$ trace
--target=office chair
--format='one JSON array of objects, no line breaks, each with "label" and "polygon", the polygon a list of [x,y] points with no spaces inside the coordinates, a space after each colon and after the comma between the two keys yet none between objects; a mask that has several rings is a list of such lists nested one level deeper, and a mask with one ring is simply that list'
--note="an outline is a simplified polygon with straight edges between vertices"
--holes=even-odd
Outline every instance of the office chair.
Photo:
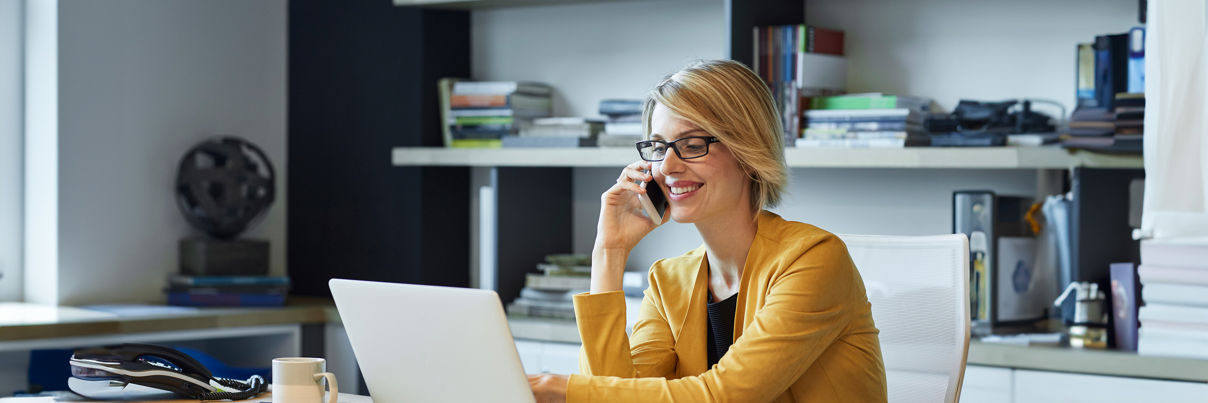
[{"label": "office chair", "polygon": [[969,248],[967,238],[962,234],[933,236],[892,236],[840,235],[846,246],[865,284],[875,323],[880,331],[879,335],[886,372],[889,402],[958,402],[967,355],[970,335],[970,307],[968,287]]}]

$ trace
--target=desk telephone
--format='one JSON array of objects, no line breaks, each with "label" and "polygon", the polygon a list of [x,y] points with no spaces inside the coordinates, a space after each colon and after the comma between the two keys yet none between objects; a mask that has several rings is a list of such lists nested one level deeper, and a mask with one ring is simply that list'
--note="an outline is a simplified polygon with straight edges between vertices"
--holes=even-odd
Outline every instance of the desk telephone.
[{"label": "desk telephone", "polygon": [[109,392],[124,390],[130,384],[170,392],[183,397],[205,400],[243,400],[257,395],[268,389],[265,380],[259,376],[253,376],[245,381],[213,377],[211,372],[195,359],[172,348],[145,344],[123,344],[110,346],[78,349],[74,351],[69,363],[72,376],[69,380],[69,387],[75,393],[88,397],[102,396]]}]

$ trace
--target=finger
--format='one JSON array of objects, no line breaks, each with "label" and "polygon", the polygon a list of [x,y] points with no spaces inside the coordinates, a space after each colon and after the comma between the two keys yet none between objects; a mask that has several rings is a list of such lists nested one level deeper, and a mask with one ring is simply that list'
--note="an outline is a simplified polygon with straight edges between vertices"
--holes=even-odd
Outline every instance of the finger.
[{"label": "finger", "polygon": [[630,181],[651,182],[653,178],[648,172],[641,170],[626,169],[623,173],[625,174],[625,178]]},{"label": "finger", "polygon": [[628,190],[635,193],[642,194],[646,193],[645,189],[641,185],[630,180],[624,179],[618,179],[617,183],[613,187],[609,189],[608,193],[620,193],[625,190]]}]

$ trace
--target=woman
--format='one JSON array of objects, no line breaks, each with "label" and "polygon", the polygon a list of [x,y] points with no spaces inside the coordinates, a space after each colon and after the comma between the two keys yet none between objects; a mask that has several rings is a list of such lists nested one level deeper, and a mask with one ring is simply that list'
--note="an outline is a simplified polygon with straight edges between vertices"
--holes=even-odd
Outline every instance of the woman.
[{"label": "woman", "polygon": [[[582,345],[579,375],[530,375],[530,384],[539,401],[886,401],[885,377],[878,337],[862,281],[840,238],[813,226],[785,220],[762,209],[776,205],[787,180],[779,118],[767,87],[752,71],[736,61],[702,61],[665,78],[647,97],[642,121],[649,140],[637,143],[642,160],[626,166],[614,186],[604,193],[593,254],[590,292],[573,297]],[[625,303],[620,283],[628,254],[639,241],[657,226],[642,213],[637,196],[646,192],[637,182],[655,182],[669,198],[668,216],[678,222],[695,224],[705,244],[678,257],[658,260],[651,268],[639,318],[628,337],[625,331]]]}]

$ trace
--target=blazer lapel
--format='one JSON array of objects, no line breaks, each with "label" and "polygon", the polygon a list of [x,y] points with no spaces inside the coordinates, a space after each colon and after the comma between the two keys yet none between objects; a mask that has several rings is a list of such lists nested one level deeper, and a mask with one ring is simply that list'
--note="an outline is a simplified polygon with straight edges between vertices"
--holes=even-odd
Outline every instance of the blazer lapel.
[{"label": "blazer lapel", "polygon": [[705,372],[708,368],[706,350],[707,339],[706,326],[706,303],[708,282],[707,277],[706,261],[702,245],[700,255],[701,261],[697,268],[697,273],[687,293],[687,307],[678,339],[676,341],[676,349],[678,357],[677,373],[680,377],[697,375]]}]

